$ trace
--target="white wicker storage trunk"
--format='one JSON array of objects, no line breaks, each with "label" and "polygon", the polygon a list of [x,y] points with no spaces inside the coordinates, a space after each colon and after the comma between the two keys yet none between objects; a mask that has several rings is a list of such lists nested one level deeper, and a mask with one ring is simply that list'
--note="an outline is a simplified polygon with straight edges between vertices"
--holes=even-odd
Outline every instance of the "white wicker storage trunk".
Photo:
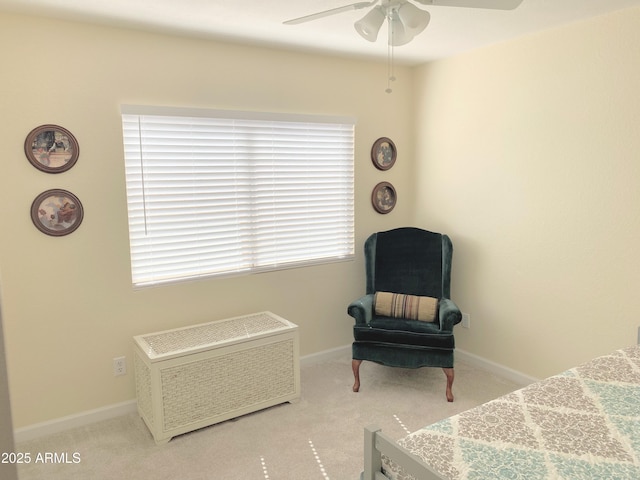
[{"label": "white wicker storage trunk", "polygon": [[296,325],[270,312],[262,312],[254,314],[134,337],[134,362],[138,411],[150,430],[157,444],[165,443],[175,436],[281,403],[296,400],[300,395],[299,346],[298,331]]}]

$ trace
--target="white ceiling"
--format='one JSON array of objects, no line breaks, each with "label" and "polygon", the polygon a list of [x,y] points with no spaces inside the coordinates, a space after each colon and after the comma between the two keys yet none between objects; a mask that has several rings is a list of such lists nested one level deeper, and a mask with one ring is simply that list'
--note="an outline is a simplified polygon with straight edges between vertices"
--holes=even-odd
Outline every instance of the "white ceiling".
[{"label": "white ceiling", "polygon": [[[386,58],[387,52],[385,26],[375,43],[367,42],[354,31],[353,24],[369,10],[350,11],[299,25],[284,25],[283,21],[350,4],[350,0],[52,0],[0,0],[0,11],[34,14],[155,30],[247,43],[373,58]],[[396,47],[394,53],[396,61],[409,64],[416,64],[456,54],[483,46],[610,12],[640,5],[640,0],[525,0],[516,10],[508,11],[418,5],[431,13],[431,21],[427,29],[407,45]]]}]

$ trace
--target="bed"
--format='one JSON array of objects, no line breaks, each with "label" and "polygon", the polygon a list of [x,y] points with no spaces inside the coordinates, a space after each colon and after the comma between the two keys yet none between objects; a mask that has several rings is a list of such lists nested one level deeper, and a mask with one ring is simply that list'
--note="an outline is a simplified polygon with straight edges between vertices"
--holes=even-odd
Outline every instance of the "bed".
[{"label": "bed", "polygon": [[423,428],[395,442],[374,426],[365,428],[365,468],[361,480],[500,480],[597,479],[640,480],[640,345],[621,349],[476,407]]}]

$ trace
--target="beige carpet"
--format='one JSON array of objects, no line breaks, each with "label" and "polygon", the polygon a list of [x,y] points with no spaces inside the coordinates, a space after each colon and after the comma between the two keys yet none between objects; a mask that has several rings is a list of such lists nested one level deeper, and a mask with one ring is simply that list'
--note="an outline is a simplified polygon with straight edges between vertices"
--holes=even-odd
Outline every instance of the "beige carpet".
[{"label": "beige carpet", "polygon": [[447,403],[445,397],[445,377],[441,369],[404,370],[385,367],[366,362],[361,367],[362,388],[358,394],[351,392],[352,378],[349,355],[342,355],[337,358],[301,368],[302,398],[297,404],[284,404],[174,438],[166,445],[156,446],[145,425],[136,414],[132,414],[16,445],[17,451],[30,453],[33,460],[40,453],[67,454],[70,464],[33,463],[19,467],[19,480],[94,480],[163,479],[206,480],[218,479],[233,480],[357,480],[363,467],[363,427],[377,423],[390,438],[398,439],[424,426],[521,387],[463,362],[457,362],[454,386],[455,403]]}]

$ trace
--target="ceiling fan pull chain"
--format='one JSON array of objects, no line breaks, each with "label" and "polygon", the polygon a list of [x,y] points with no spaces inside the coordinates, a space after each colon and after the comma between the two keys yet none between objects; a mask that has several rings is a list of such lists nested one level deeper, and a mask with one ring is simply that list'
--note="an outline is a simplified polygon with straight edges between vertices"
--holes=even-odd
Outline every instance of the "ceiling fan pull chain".
[{"label": "ceiling fan pull chain", "polygon": [[387,87],[385,92],[390,94],[392,91],[390,83],[396,80],[394,72],[394,47],[392,39],[393,39],[393,28],[392,13],[390,10],[387,14],[388,28],[388,53],[387,64],[388,76]]}]

